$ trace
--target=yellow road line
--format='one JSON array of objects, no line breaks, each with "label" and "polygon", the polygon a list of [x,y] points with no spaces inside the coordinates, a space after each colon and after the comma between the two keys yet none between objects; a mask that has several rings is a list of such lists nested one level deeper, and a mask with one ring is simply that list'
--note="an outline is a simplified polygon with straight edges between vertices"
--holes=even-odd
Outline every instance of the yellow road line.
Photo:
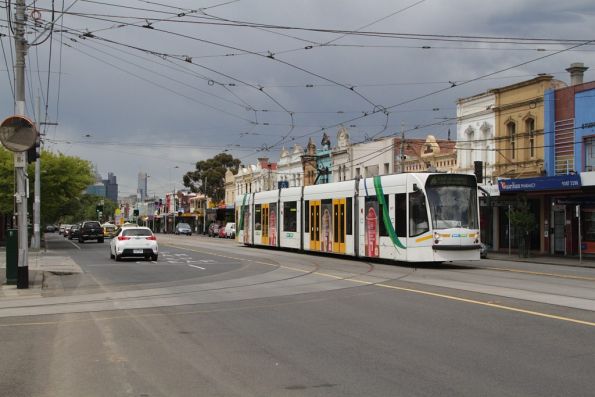
[{"label": "yellow road line", "polygon": [[567,279],[581,280],[588,281],[595,281],[595,277],[577,276],[560,274],[543,272],[531,271],[526,270],[505,268],[489,267],[481,267],[481,269],[485,269],[506,272],[517,273],[521,274],[538,275],[543,276],[560,278]]},{"label": "yellow road line", "polygon": [[560,316],[553,315],[545,313],[522,309],[509,306],[502,305],[470,299],[462,298],[450,295],[436,293],[408,288],[393,286],[385,284],[374,284],[375,286],[392,289],[409,292],[430,296],[442,298],[456,301],[474,304],[510,311],[541,317],[575,323],[595,327],[595,322],[586,321]]}]

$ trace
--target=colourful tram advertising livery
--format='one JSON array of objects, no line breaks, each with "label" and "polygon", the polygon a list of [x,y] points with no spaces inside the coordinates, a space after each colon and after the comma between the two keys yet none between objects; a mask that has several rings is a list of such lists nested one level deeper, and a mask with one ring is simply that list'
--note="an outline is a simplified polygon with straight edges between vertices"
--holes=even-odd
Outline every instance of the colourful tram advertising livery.
[{"label": "colourful tram advertising livery", "polygon": [[475,177],[471,175],[412,173],[380,176],[356,180],[246,194],[239,196],[236,202],[237,241],[246,245],[279,247],[359,257],[381,258],[407,262],[440,262],[458,260],[479,260],[480,246],[477,187]]}]

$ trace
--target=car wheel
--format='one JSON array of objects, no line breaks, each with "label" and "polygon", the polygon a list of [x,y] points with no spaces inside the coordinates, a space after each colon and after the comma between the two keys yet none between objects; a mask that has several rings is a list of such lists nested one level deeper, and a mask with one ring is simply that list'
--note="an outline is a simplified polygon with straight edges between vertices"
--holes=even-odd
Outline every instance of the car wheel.
[{"label": "car wheel", "polygon": [[111,252],[110,250],[110,258],[111,260],[115,259],[115,257]]},{"label": "car wheel", "polygon": [[99,238],[101,239],[98,239],[98,243],[104,243],[104,239],[103,238]]},{"label": "car wheel", "polygon": [[78,240],[79,243],[83,244],[84,242],[84,240],[80,238]]},{"label": "car wheel", "polygon": [[158,260],[158,256],[159,255],[156,254],[152,255],[151,259],[152,261],[156,261]]},{"label": "car wheel", "polygon": [[121,261],[122,259],[121,255],[116,255],[115,258],[116,261]]}]

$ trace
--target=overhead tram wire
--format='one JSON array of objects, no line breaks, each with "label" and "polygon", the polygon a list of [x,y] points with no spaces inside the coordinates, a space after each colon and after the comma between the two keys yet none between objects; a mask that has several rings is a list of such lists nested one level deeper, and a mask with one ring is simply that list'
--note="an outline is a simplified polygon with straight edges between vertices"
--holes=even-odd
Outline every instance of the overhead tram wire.
[{"label": "overhead tram wire", "polygon": [[161,84],[155,82],[146,78],[140,76],[129,71],[86,52],[69,44],[64,43],[64,47],[65,46],[81,53],[97,61],[105,64],[145,82],[160,88],[173,94],[184,98],[216,111],[226,114],[229,116],[242,120],[249,123],[252,123],[252,120],[243,117],[238,115],[216,107],[198,100],[195,98],[181,93]]},{"label": "overhead tram wire", "polygon": [[[497,74],[510,70],[541,60],[548,58],[581,46],[588,45],[595,42],[595,40],[590,40],[553,53],[544,55],[524,62],[492,72],[452,85],[448,87],[433,91],[395,104],[384,109],[388,111],[388,110],[432,96],[454,88],[460,86],[472,83]],[[371,112],[360,116],[349,119],[303,135],[296,138],[303,138],[322,132],[323,130],[333,128],[356,121],[369,116],[374,115],[380,112],[380,110],[376,109]]]},{"label": "overhead tram wire", "polygon": [[[122,58],[96,48],[86,40],[77,40],[76,42],[100,53],[111,57],[120,61],[138,68],[145,71],[175,82],[207,95],[221,100],[237,106],[243,108],[250,106],[245,103],[239,103],[223,97],[193,86],[189,86],[187,82],[182,81],[153,70],[153,69],[145,67],[141,65]],[[127,53],[116,48],[110,47],[100,42],[92,42],[100,45],[105,46],[111,49],[133,56],[138,57],[134,54]],[[161,66],[165,66],[166,65],[145,58],[139,57],[140,59],[155,63]],[[184,69],[177,68],[176,71],[180,71]]]},{"label": "overhead tram wire", "polygon": [[[415,3],[409,5],[405,7],[393,12],[388,15],[378,19],[359,28],[354,31],[357,32],[362,30],[375,24],[412,8],[426,1],[427,0],[420,0]],[[326,46],[339,40],[349,35],[351,33],[346,33],[332,40],[325,42],[320,46]]]},{"label": "overhead tram wire", "polygon": [[[59,44],[60,42],[59,58],[57,91],[56,106],[56,124],[59,120],[60,101],[61,91],[62,61],[63,39],[63,18],[60,22],[60,35]],[[61,12],[65,11],[64,10],[64,6],[65,0],[62,0]],[[54,128],[54,135],[55,137],[56,128]]]},{"label": "overhead tram wire", "polygon": [[15,94],[13,85],[12,80],[11,68],[9,67],[8,62],[7,56],[5,50],[3,37],[5,37],[4,35],[0,35],[0,44],[2,48],[3,55],[5,63],[8,80],[11,92],[13,99],[13,103],[15,99]]},{"label": "overhead tram wire", "polygon": [[181,93],[163,85],[155,82],[131,72],[124,69],[118,66],[101,59],[93,55],[89,54],[82,50],[71,46],[67,44],[64,45],[68,47],[72,48],[80,52],[85,55],[110,66],[124,73],[128,74],[137,78],[138,79],[162,89],[169,92],[211,109],[220,112],[249,123],[252,123],[252,120],[243,117],[238,115],[216,107],[206,103],[198,100],[195,98]]},{"label": "overhead tram wire", "polygon": [[[211,18],[226,21],[225,26],[244,27],[258,27],[270,29],[287,30],[297,30],[332,34],[355,35],[372,37],[406,39],[436,41],[449,41],[472,42],[504,44],[517,44],[538,43],[551,45],[558,44],[568,45],[591,40],[589,39],[574,39],[554,38],[491,36],[465,35],[427,34],[395,32],[381,32],[352,30],[313,28],[294,26],[286,26],[227,19],[210,15],[203,11],[211,7],[209,7],[191,11],[198,11]],[[181,13],[176,16],[193,18],[201,18],[201,16],[193,15],[189,11],[187,14]],[[149,4],[157,4],[162,6],[184,11],[186,9],[178,7],[174,7],[154,2],[149,2]],[[185,23],[194,23],[218,25],[222,23],[183,21]],[[168,21],[172,21],[169,19],[150,18],[152,22]],[[72,13],[70,14],[81,16],[90,16],[94,14],[85,13]],[[115,18],[130,18],[139,19],[138,17],[120,16],[111,16]],[[157,9],[153,12],[159,12]]]},{"label": "overhead tram wire", "polygon": [[88,38],[90,37],[127,48],[143,52],[151,55],[164,57],[174,59],[191,64],[227,78],[238,82],[254,89],[262,93],[288,114],[292,122],[293,122],[292,112],[283,105],[274,97],[264,90],[264,87],[259,87],[243,81],[237,78],[200,64],[193,62],[188,62],[184,59],[179,59],[182,57],[156,52],[157,51],[148,50],[135,46],[118,42],[97,36],[93,35],[89,36],[81,32],[79,36]]},{"label": "overhead tram wire", "polygon": [[[374,107],[380,106],[373,102],[368,98],[356,90],[355,91],[355,86],[339,82],[299,66],[275,57],[275,53],[270,52],[268,56],[254,51],[248,50],[221,43],[216,42],[185,34],[158,28],[151,26],[151,30],[204,43],[233,50],[242,52],[262,58],[270,59],[276,62],[329,82],[348,90],[358,96],[366,102]],[[78,14],[79,16],[92,19],[113,22],[119,22],[103,18],[95,17],[91,17],[85,14]],[[121,22],[123,24],[129,26],[143,29],[144,27],[133,23]],[[283,106],[277,102],[278,106]],[[266,95],[267,93],[263,91]]]}]

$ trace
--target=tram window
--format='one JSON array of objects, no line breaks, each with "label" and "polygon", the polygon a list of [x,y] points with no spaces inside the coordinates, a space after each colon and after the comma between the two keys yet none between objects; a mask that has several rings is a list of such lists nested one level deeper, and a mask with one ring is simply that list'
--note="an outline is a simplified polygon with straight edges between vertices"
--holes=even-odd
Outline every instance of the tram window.
[{"label": "tram window", "polygon": [[407,237],[407,230],[406,226],[407,222],[407,205],[406,194],[405,193],[401,194],[395,194],[395,230],[398,237]]},{"label": "tram window", "polygon": [[286,232],[297,232],[297,201],[292,201],[290,202],[283,202],[283,230]]},{"label": "tram window", "polygon": [[255,205],[255,209],[254,220],[255,230],[261,230],[261,204],[257,204]]},{"label": "tram window", "polygon": [[428,231],[429,231],[429,225],[425,200],[425,194],[421,190],[409,194],[409,237],[413,237],[418,236]]},{"label": "tram window", "polygon": [[346,234],[348,235],[352,235],[352,199],[353,198],[349,197],[346,200]]},{"label": "tram window", "polygon": [[[369,196],[365,198],[367,208],[370,205],[377,206],[378,210],[377,220],[379,227],[379,236],[384,236],[384,237],[388,236],[388,232],[384,222],[383,214],[384,210],[383,206],[379,203],[376,196]],[[388,206],[388,195],[384,195],[385,202]]]},{"label": "tram window", "polygon": [[384,195],[384,201],[386,204],[386,208],[382,208],[384,207],[379,203],[379,221],[380,225],[379,230],[379,235],[384,237],[388,236],[388,231],[386,226],[384,222],[384,211],[389,211],[388,207],[389,203],[389,197],[388,195]]},{"label": "tram window", "polygon": [[310,211],[310,205],[309,200],[305,200],[304,203],[304,214],[305,212],[304,219],[304,229],[302,229],[306,232],[309,232]]}]

